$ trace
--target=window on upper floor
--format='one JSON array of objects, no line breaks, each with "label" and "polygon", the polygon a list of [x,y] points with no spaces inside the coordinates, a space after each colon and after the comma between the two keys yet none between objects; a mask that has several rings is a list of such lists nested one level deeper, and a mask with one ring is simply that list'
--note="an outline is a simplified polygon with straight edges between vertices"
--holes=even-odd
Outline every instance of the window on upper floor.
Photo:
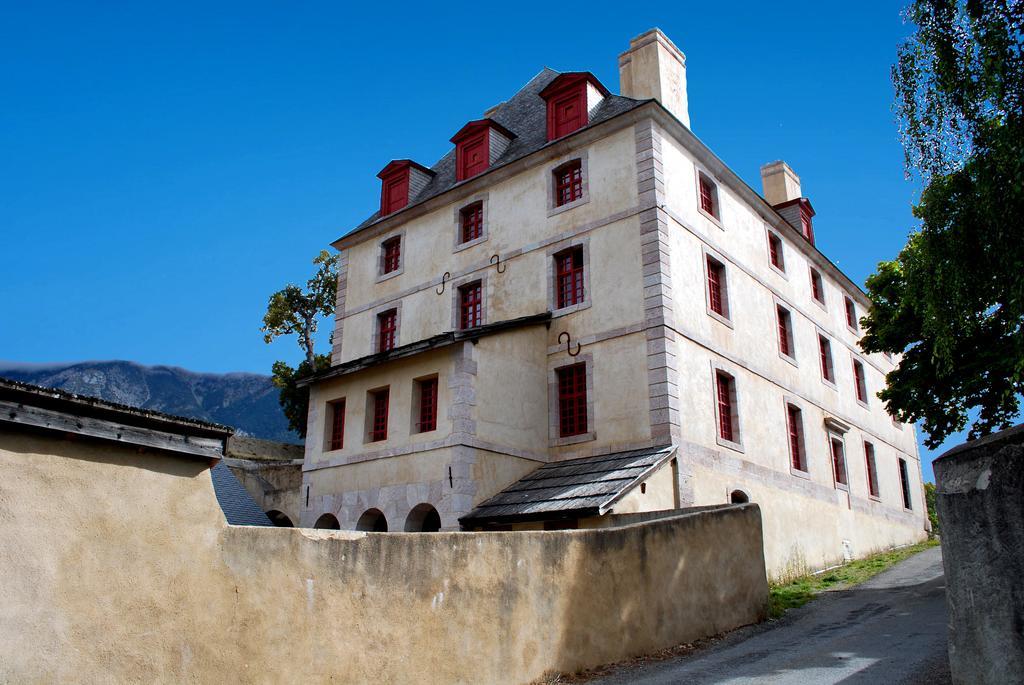
[{"label": "window on upper floor", "polygon": [[589,122],[589,112],[596,108],[603,98],[609,94],[606,88],[589,72],[569,72],[558,75],[538,95],[545,100],[547,109],[547,140],[554,140],[586,126]]},{"label": "window on upper floor", "polygon": [[821,273],[811,266],[810,271],[810,278],[812,298],[821,305],[825,304],[824,288]]},{"label": "window on upper floor", "polygon": [[580,159],[576,159],[561,165],[553,170],[554,195],[556,207],[567,205],[578,200],[583,197],[583,180],[582,163]]},{"label": "window on upper floor", "polygon": [[467,329],[482,325],[483,321],[483,292],[481,280],[461,286],[458,291],[459,319],[459,329]]},{"label": "window on upper floor", "polygon": [[904,459],[898,457],[898,463],[903,507],[908,510],[913,510],[911,495],[909,475],[907,463]]},{"label": "window on upper floor", "polygon": [[397,330],[397,309],[391,309],[377,315],[377,352],[386,352],[392,350],[396,346]]},{"label": "window on upper floor", "polygon": [[833,435],[830,438],[830,444],[835,483],[839,486],[848,487],[848,483],[844,445],[842,439]]},{"label": "window on upper floor", "polygon": [[854,379],[855,383],[856,395],[858,402],[866,405],[868,401],[868,397],[865,374],[865,370],[862,362],[854,359],[853,364]]},{"label": "window on upper floor", "polygon": [[485,128],[457,143],[457,181],[465,180],[487,169],[489,165],[489,155],[488,134]]},{"label": "window on upper floor", "polygon": [[387,439],[388,433],[389,409],[389,387],[368,392],[367,410],[366,414],[369,419],[367,429],[367,442],[373,442],[383,441]]},{"label": "window on upper floor", "polygon": [[698,171],[698,184],[699,206],[702,211],[716,220],[720,220],[720,212],[717,186],[708,175],[703,172]]},{"label": "window on upper floor", "polygon": [[776,305],[777,315],[779,353],[790,359],[795,359],[795,352],[792,328],[792,320],[791,313],[785,308],[780,305]]},{"label": "window on upper floor", "polygon": [[715,388],[716,410],[718,429],[718,435],[720,439],[730,443],[740,443],[735,377],[721,370],[715,370]]},{"label": "window on upper floor", "polygon": [[875,451],[872,443],[865,441],[864,446],[866,474],[869,495],[876,498],[879,497],[879,490],[875,457]]},{"label": "window on upper floor", "polygon": [[401,236],[396,236],[384,241],[381,245],[381,274],[386,274],[398,271],[401,265]]},{"label": "window on upper floor", "polygon": [[344,398],[327,403],[329,426],[327,445],[327,450],[331,451],[343,449],[344,445],[345,412],[346,404]]},{"label": "window on upper floor", "polygon": [[770,264],[780,271],[785,271],[785,266],[782,239],[775,233],[768,231],[768,245]]},{"label": "window on upper floor", "polygon": [[556,307],[560,309],[582,303],[584,299],[584,252],[582,246],[575,246],[554,255],[555,265],[555,285]]},{"label": "window on upper floor", "polygon": [[707,286],[708,292],[708,307],[710,311],[725,319],[730,319],[730,313],[725,265],[720,261],[710,255],[706,255]]},{"label": "window on upper floor", "polygon": [[460,212],[460,243],[466,243],[481,238],[483,234],[483,201],[477,201],[463,208]]},{"label": "window on upper floor", "polygon": [[802,421],[802,411],[796,406],[792,404],[787,404],[787,423],[789,447],[791,459],[791,467],[795,470],[803,472],[807,472],[807,468]]},{"label": "window on upper floor", "polygon": [[414,391],[413,406],[414,414],[417,418],[415,425],[414,432],[418,433],[436,430],[437,424],[438,377],[436,376],[414,380]]},{"label": "window on upper floor", "polygon": [[835,380],[832,356],[830,341],[824,336],[819,334],[819,350],[821,374],[823,379],[829,383],[834,384]]},{"label": "window on upper floor", "polygon": [[846,323],[849,328],[854,331],[858,331],[859,329],[856,313],[855,305],[852,299],[844,295]]},{"label": "window on upper floor", "polygon": [[382,186],[382,193],[381,214],[385,215],[393,213],[403,208],[408,204],[409,190],[409,177],[407,174],[401,176],[385,179]]},{"label": "window on upper floor", "polygon": [[813,214],[808,206],[802,203],[801,204],[800,218],[802,235],[813,245],[815,241],[814,237],[812,219]]},{"label": "window on upper floor", "polygon": [[559,435],[563,438],[587,433],[588,421],[586,363],[581,362],[556,369],[558,392],[558,415]]}]

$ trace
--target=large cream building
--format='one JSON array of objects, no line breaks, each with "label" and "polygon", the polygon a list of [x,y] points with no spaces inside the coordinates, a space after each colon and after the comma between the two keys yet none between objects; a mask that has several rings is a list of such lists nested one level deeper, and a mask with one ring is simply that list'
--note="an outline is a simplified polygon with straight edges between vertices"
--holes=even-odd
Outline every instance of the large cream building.
[{"label": "large cream building", "polygon": [[658,29],[635,38],[619,59],[621,95],[614,95],[589,72],[558,73],[545,68],[510,99],[454,131],[454,148],[430,169],[410,160],[394,160],[381,171],[381,210],[333,244],[341,253],[332,367],[312,380],[299,519],[302,525],[370,530],[556,528],[605,525],[619,514],[741,501],[756,501],[763,512],[766,562],[774,577],[923,538],[926,518],[914,429],[892,421],[876,395],[894,360],[859,351],[858,319],[869,304],[862,291],[814,246],[813,210],[794,171],[780,161],[762,167],[763,194],[749,187],[689,129],[684,55]]}]

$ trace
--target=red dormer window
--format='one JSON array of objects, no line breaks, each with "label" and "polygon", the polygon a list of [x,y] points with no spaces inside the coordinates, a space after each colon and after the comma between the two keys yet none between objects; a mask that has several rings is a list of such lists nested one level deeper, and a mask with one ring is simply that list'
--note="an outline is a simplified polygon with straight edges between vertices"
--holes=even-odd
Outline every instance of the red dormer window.
[{"label": "red dormer window", "polygon": [[547,103],[547,124],[548,140],[553,140],[569,134],[589,124],[589,111],[601,99],[610,93],[590,72],[573,72],[561,74],[539,93]]},{"label": "red dormer window", "polygon": [[463,181],[485,171],[490,165],[492,158],[496,159],[507,147],[514,135],[496,122],[488,118],[467,123],[451,140],[456,146],[456,181]]},{"label": "red dormer window", "polygon": [[812,222],[813,212],[807,204],[802,204],[801,207],[800,217],[801,225],[801,232],[804,238],[813,245],[814,243],[814,235]]},{"label": "red dormer window", "polygon": [[382,182],[381,196],[380,215],[385,216],[393,213],[407,206],[412,198],[418,192],[425,186],[434,172],[410,160],[396,160],[389,163],[378,175]]}]

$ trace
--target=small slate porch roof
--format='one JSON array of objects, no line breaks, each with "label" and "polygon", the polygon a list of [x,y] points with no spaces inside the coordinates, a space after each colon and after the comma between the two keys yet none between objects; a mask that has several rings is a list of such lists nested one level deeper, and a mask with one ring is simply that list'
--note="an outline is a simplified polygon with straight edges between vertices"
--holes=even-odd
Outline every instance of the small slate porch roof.
[{"label": "small slate porch roof", "polygon": [[618,501],[665,464],[675,454],[676,446],[669,445],[549,463],[542,466],[479,505],[459,521],[463,524],[506,523],[551,519],[574,518],[605,514]]}]

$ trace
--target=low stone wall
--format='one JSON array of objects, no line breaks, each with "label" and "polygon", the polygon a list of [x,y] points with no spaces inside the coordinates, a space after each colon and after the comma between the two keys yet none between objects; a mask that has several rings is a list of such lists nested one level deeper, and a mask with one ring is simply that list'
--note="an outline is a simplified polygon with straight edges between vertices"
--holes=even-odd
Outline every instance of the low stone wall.
[{"label": "low stone wall", "polygon": [[1024,683],[1024,505],[1024,424],[955,448],[933,462],[937,485],[936,505],[940,526],[949,613],[949,654],[953,681],[959,683]]},{"label": "low stone wall", "polygon": [[0,615],[0,682],[525,683],[549,671],[570,671],[659,649],[763,619],[767,595],[758,506],[740,505],[617,528],[558,532],[391,534],[227,526],[216,504],[206,464],[88,443],[0,432],[0,570],[5,594]]}]

